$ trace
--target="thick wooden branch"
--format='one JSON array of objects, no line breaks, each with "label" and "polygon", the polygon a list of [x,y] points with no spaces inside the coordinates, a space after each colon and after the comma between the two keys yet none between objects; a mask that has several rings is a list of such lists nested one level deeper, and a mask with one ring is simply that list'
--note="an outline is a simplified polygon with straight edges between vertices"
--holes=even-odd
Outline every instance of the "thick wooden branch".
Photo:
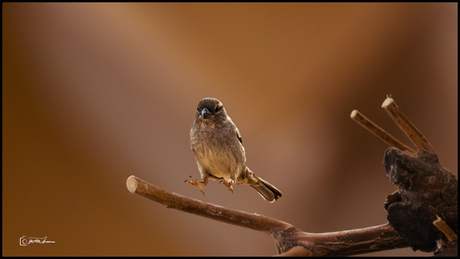
[{"label": "thick wooden branch", "polygon": [[384,225],[353,230],[318,234],[305,232],[298,229],[292,225],[283,221],[258,214],[227,208],[198,200],[172,192],[160,188],[132,175],[127,180],[127,187],[130,192],[137,194],[157,202],[169,208],[175,209],[227,223],[268,233],[274,240],[278,254],[282,255],[291,256],[295,255],[302,256],[335,256],[354,255],[378,251],[404,247],[408,246],[389,224]]},{"label": "thick wooden branch", "polygon": [[308,233],[301,231],[296,231],[296,233],[292,235],[292,241],[299,242],[305,248],[311,252],[313,256],[345,256],[363,254],[373,252],[405,247],[409,246],[395,231],[388,223],[382,225],[358,229],[326,233]]},{"label": "thick wooden branch", "polygon": [[190,213],[226,223],[261,231],[269,231],[267,232],[282,230],[294,227],[291,224],[255,213],[250,213],[234,209],[229,209],[221,206],[208,203],[185,196],[173,192],[167,191],[161,188],[151,184],[133,175],[127,179],[127,188],[131,193],[135,193],[142,196],[157,202],[167,207]]}]

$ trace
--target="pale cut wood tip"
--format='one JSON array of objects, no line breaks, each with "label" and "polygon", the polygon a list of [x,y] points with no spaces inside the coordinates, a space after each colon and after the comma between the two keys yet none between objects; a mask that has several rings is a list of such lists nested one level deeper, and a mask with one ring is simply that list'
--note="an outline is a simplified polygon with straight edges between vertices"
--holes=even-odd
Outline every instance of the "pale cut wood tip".
[{"label": "pale cut wood tip", "polygon": [[132,175],[128,177],[126,183],[128,189],[131,193],[135,193],[138,187],[137,183],[138,183],[136,179],[136,176]]},{"label": "pale cut wood tip", "polygon": [[355,118],[358,114],[358,110],[353,110],[350,115],[350,118],[355,119]]},{"label": "pale cut wood tip", "polygon": [[391,105],[392,104],[396,105],[393,98],[389,96],[387,96],[387,97],[383,103],[382,106],[382,108],[385,108]]}]

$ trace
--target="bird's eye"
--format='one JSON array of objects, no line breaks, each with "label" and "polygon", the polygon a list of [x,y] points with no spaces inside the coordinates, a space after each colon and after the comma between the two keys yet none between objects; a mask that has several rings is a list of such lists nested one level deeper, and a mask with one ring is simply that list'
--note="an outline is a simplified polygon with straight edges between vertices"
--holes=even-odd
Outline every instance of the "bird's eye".
[{"label": "bird's eye", "polygon": [[219,105],[215,108],[215,112],[219,112],[217,111],[221,110],[222,107],[223,106]]}]

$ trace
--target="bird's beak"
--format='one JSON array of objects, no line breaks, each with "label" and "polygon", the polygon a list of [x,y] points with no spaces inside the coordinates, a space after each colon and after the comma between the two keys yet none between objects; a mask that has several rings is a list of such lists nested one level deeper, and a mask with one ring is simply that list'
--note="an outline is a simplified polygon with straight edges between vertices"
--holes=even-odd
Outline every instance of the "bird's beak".
[{"label": "bird's beak", "polygon": [[207,108],[203,108],[201,112],[202,118],[205,119],[209,116],[211,115],[211,113]]}]

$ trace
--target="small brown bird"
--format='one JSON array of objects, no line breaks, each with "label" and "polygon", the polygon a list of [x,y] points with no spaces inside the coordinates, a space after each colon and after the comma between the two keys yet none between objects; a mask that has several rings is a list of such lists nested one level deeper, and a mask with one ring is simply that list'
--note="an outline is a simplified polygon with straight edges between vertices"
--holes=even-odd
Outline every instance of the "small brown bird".
[{"label": "small brown bird", "polygon": [[238,129],[227,114],[225,109],[220,101],[214,98],[205,98],[198,103],[194,124],[193,122],[190,134],[191,148],[195,157],[202,179],[201,181],[196,181],[190,175],[190,180],[186,180],[187,183],[197,186],[200,191],[204,194],[201,185],[206,186],[209,178],[211,179],[218,180],[233,192],[232,183],[249,185],[258,191],[261,196],[269,202],[273,202],[281,197],[282,193],[275,187],[266,181],[255,175],[246,165],[246,161],[245,150],[242,144],[241,136]]}]

